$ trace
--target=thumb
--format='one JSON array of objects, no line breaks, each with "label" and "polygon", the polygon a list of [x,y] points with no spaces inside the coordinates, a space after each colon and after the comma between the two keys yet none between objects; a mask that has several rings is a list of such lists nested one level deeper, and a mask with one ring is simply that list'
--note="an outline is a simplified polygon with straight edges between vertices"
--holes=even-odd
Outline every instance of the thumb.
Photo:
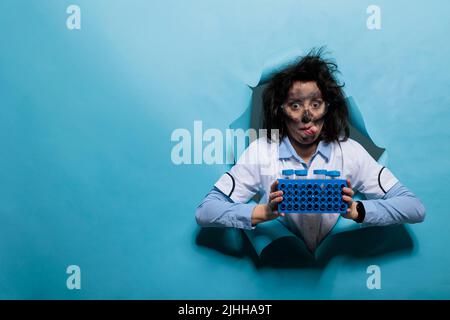
[{"label": "thumb", "polygon": [[351,184],[350,179],[347,178],[346,180],[348,187],[348,188],[352,189],[352,185]]},{"label": "thumb", "polygon": [[273,192],[277,191],[278,180],[276,180],[272,183],[271,188],[271,192]]}]

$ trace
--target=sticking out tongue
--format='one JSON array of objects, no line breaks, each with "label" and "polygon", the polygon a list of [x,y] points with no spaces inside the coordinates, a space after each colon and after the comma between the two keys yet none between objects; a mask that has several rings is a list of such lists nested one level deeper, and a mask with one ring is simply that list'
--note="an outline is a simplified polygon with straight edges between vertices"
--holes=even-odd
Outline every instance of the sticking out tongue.
[{"label": "sticking out tongue", "polygon": [[317,132],[317,128],[314,126],[310,127],[309,129],[305,130],[302,131],[307,135],[313,135]]}]

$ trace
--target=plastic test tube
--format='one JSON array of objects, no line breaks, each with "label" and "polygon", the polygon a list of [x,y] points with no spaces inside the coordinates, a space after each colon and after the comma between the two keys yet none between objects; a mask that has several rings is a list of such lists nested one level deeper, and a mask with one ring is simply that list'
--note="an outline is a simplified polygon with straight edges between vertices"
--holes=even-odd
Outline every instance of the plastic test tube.
[{"label": "plastic test tube", "polygon": [[340,175],[340,171],[328,171],[326,175],[330,177],[331,179],[335,179],[339,177]]},{"label": "plastic test tube", "polygon": [[284,169],[286,170],[282,170],[282,175],[284,179],[294,179],[294,170],[292,169]]},{"label": "plastic test tube", "polygon": [[306,179],[307,175],[307,170],[295,170],[295,173],[296,179]]},{"label": "plastic test tube", "polygon": [[327,175],[328,171],[324,169],[316,169],[318,170],[314,170],[313,173],[317,175],[322,175],[322,177],[321,178],[325,180]]}]

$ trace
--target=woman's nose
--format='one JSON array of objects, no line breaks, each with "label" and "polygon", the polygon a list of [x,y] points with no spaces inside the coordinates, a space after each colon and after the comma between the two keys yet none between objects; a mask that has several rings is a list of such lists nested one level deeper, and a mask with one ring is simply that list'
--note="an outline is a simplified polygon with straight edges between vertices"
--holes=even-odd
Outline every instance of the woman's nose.
[{"label": "woman's nose", "polygon": [[301,120],[303,123],[307,123],[311,121],[312,118],[310,114],[309,115],[309,110],[307,110],[302,116]]}]

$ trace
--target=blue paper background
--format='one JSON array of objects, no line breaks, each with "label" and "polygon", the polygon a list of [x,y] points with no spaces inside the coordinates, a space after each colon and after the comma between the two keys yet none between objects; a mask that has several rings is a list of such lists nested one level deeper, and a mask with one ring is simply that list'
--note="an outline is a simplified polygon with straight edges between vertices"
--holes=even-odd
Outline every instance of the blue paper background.
[{"label": "blue paper background", "polygon": [[[294,299],[405,298],[450,298],[449,214],[446,189],[449,179],[449,114],[450,52],[448,18],[449,3],[442,1],[375,1],[200,1],[45,1],[1,0],[0,9],[0,298],[214,298]],[[415,244],[411,251],[357,259],[338,254],[322,269],[282,268],[256,268],[250,258],[224,254],[196,244],[198,230],[194,218],[195,207],[227,167],[223,165],[174,165],[171,161],[171,132],[177,128],[193,129],[193,120],[202,120],[204,127],[224,130],[249,107],[253,86],[258,85],[265,63],[275,56],[326,44],[338,63],[346,84],[345,92],[356,100],[372,139],[389,152],[389,167],[400,180],[420,197],[428,211],[424,224],[407,226]],[[66,28],[66,9],[69,4],[80,5],[83,29],[71,31]],[[66,288],[66,266],[78,264],[82,271],[82,289],[71,291]],[[373,263],[382,268],[382,290],[368,290],[366,268]],[[381,7],[382,30],[368,30],[366,9],[372,3]]]}]

